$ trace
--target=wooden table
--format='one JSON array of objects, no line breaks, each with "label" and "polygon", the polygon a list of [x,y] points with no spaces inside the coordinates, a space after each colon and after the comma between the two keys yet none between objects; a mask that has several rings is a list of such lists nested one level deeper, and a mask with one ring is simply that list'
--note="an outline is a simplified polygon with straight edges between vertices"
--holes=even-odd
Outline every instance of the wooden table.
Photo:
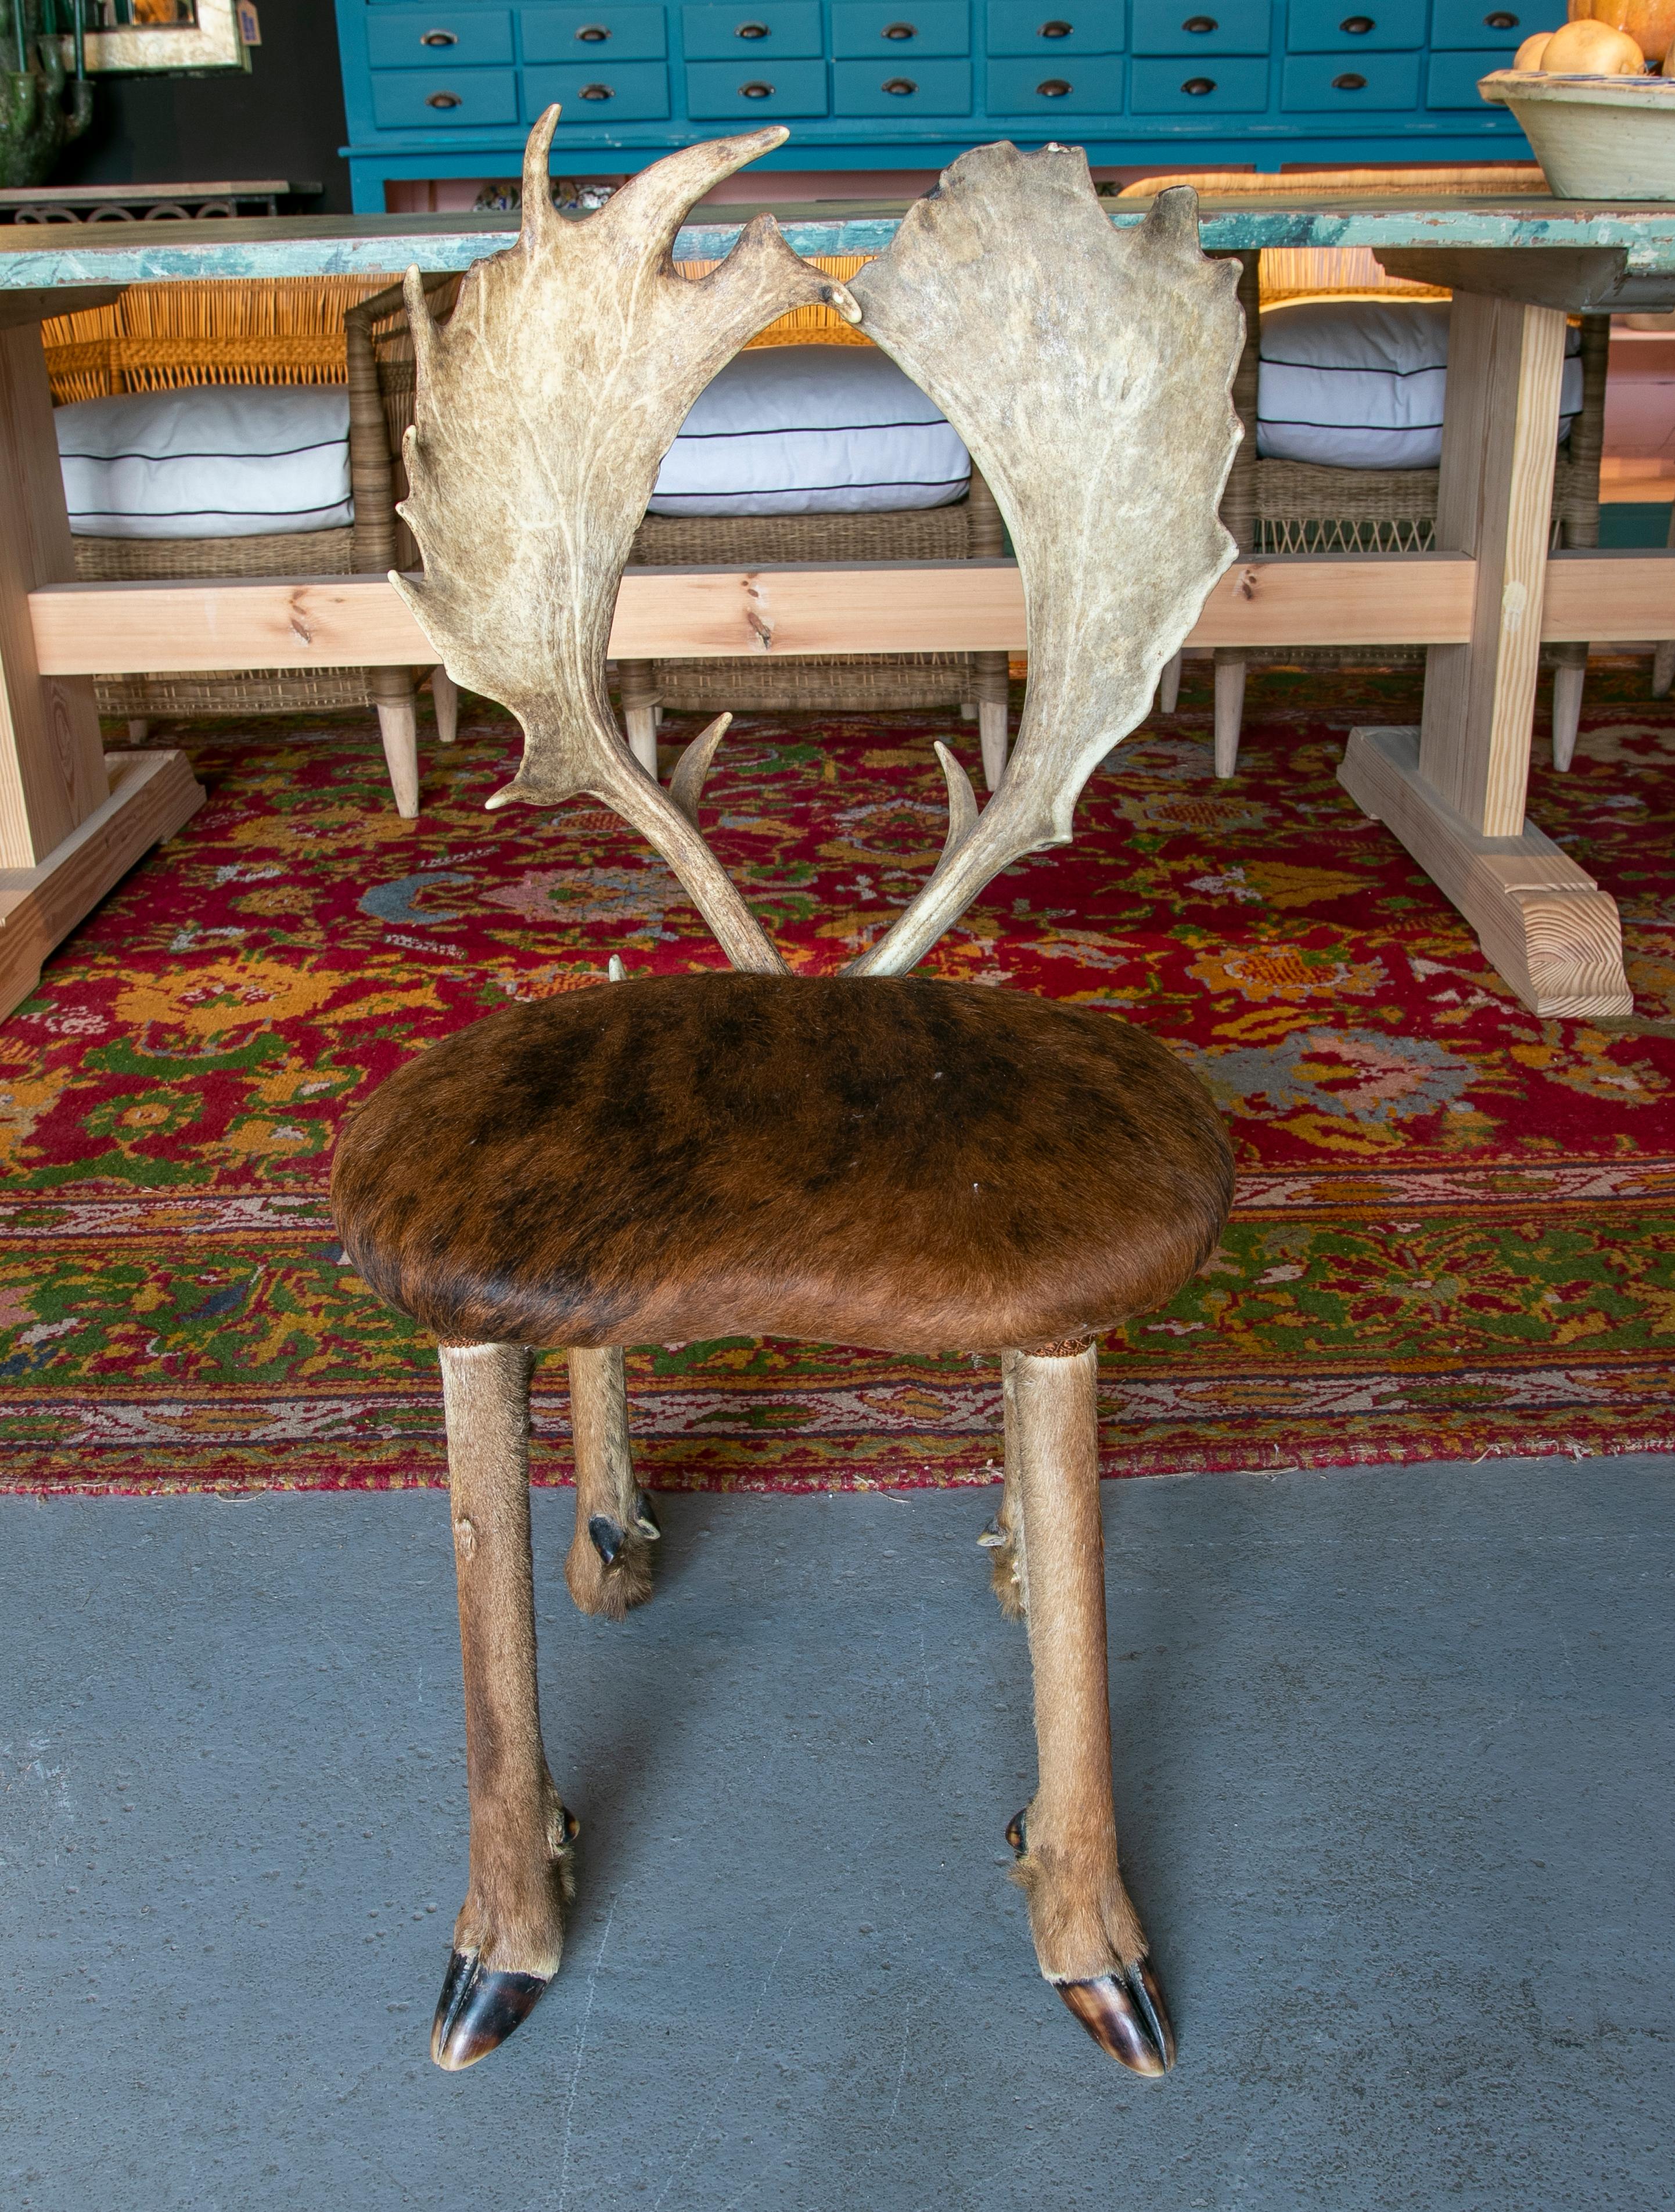
[{"label": "wooden table", "polygon": [[[1628,642],[1675,636],[1675,552],[1547,551],[1566,313],[1675,308],[1675,206],[1601,206],[1533,197],[1460,200],[1408,196],[1398,200],[1204,202],[1202,238],[1207,251],[1253,252],[1265,246],[1370,246],[1390,271],[1455,288],[1434,554],[1260,557],[1240,563],[1217,586],[1190,642],[1200,647],[1428,646],[1422,726],[1353,732],[1339,775],[1358,804],[1386,823],[1470,921],[1491,962],[1532,1010],[1555,1017],[1629,1013],[1616,904],[1524,812],[1538,655],[1542,641]],[[457,270],[510,242],[502,216],[236,220],[0,232],[0,1013],[28,994],[45,956],[149,846],[186,820],[202,795],[180,752],[101,755],[90,678],[98,672],[411,663],[434,656],[382,578],[76,585],[38,327],[43,317],[107,299],[130,282]],[[630,571],[618,600],[612,650],[627,658],[1024,647],[1023,594],[1011,563]],[[898,209],[779,210],[791,244],[807,255],[876,252],[889,242]],[[750,210],[728,207],[726,222],[694,222],[680,234],[679,256],[707,260],[725,253]],[[1113,204],[1114,223],[1139,221],[1143,204]]]}]

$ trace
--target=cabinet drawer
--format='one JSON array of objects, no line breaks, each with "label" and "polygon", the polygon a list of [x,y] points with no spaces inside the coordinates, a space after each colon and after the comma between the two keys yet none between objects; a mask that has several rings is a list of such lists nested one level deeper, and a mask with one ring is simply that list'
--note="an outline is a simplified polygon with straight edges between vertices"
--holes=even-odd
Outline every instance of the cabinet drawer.
[{"label": "cabinet drawer", "polygon": [[1266,107],[1268,69],[1266,59],[1221,59],[1207,55],[1197,67],[1183,59],[1137,60],[1133,64],[1131,103],[1136,113],[1211,114],[1259,112]]},{"label": "cabinet drawer", "polygon": [[1061,64],[1051,58],[1030,58],[1026,59],[996,59],[988,70],[988,108],[992,113],[1063,115],[1088,112],[1117,113],[1123,107],[1124,63],[1118,58],[1066,58]]},{"label": "cabinet drawer", "polygon": [[970,52],[970,16],[964,0],[917,0],[917,4],[892,6],[878,0],[837,0],[832,9],[833,52],[837,57],[877,58],[907,67],[918,56],[965,56]]},{"label": "cabinet drawer", "polygon": [[530,7],[520,10],[522,59],[526,64],[573,63],[579,66],[609,62],[613,68],[622,62],[661,59],[666,52],[666,12],[657,6],[619,8]]},{"label": "cabinet drawer", "polygon": [[970,63],[964,59],[927,60],[923,62],[844,61],[833,65],[833,113],[839,115],[894,116],[968,114],[971,105]]},{"label": "cabinet drawer", "polygon": [[[1519,0],[1507,7],[1495,7],[1490,0],[1434,0],[1430,40],[1433,50],[1483,51],[1504,44],[1513,49],[1534,32],[1556,26],[1559,17],[1556,4],[1538,8]],[[1492,65],[1507,66],[1503,61]]]},{"label": "cabinet drawer", "polygon": [[741,56],[738,62],[689,64],[686,73],[688,112],[694,118],[742,118],[810,117],[827,112],[826,65],[823,61],[798,59],[773,62],[765,58],[755,65],[748,56]]},{"label": "cabinet drawer", "polygon": [[1477,79],[1492,71],[1509,68],[1514,50],[1503,49],[1434,53],[1430,59],[1425,104],[1433,108],[1487,110],[1477,89]]},{"label": "cabinet drawer", "polygon": [[1286,43],[1290,52],[1306,53],[1331,53],[1416,48],[1424,45],[1425,0],[1291,0]]},{"label": "cabinet drawer", "polygon": [[[755,67],[778,56],[817,57],[823,53],[821,14],[818,0],[769,0],[769,5],[752,6],[750,0],[738,0],[738,4],[689,4],[682,9],[685,49],[688,61],[720,60]],[[734,112],[710,108],[704,112]],[[801,109],[770,112],[811,112]]]},{"label": "cabinet drawer", "polygon": [[620,64],[606,58],[583,64],[527,68],[523,74],[528,112],[533,117],[557,100],[563,109],[560,137],[568,126],[602,126],[622,121],[664,118],[669,112],[667,67],[661,62],[632,62]]},{"label": "cabinet drawer", "polygon": [[1282,106],[1290,112],[1339,112],[1347,118],[1366,111],[1411,110],[1418,105],[1420,60],[1419,53],[1348,55],[1340,54],[1289,58],[1282,66]]},{"label": "cabinet drawer", "polygon": [[367,33],[368,58],[374,68],[443,69],[511,62],[513,58],[510,13],[501,9],[469,10],[445,8],[431,10],[405,7],[368,10]]},{"label": "cabinet drawer", "polygon": [[508,124],[518,121],[517,80],[512,70],[448,68],[445,64],[428,70],[376,70],[371,75],[374,119],[380,129],[475,127]]},{"label": "cabinet drawer", "polygon": [[1197,56],[1225,54],[1265,55],[1270,48],[1270,0],[1204,0],[1201,6],[1191,0],[1134,0],[1132,50],[1137,54]]},{"label": "cabinet drawer", "polygon": [[1054,0],[987,0],[986,45],[990,55],[1038,55],[1045,61],[1081,53],[1116,53],[1124,50],[1124,9],[1121,0],[1067,0],[1061,5]]}]

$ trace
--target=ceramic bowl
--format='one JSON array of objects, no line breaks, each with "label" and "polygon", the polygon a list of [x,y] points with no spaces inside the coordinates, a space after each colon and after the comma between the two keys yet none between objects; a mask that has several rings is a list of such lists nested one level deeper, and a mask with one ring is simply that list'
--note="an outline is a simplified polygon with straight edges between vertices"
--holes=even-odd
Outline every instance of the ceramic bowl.
[{"label": "ceramic bowl", "polygon": [[1482,98],[1509,106],[1528,138],[1555,197],[1592,200],[1675,201],[1675,79],[1655,76],[1600,76],[1500,70],[1478,81]]}]

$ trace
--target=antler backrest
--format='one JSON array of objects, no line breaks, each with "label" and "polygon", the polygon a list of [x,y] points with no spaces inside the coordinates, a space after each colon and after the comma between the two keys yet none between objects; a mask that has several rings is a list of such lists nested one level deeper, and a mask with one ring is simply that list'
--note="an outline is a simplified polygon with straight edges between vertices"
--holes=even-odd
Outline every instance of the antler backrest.
[{"label": "antler backrest", "polygon": [[783,972],[783,963],[697,830],[697,797],[728,717],[721,717],[686,749],[667,793],[633,759],[611,716],[604,668],[616,587],[661,461],[697,395],[746,339],[790,307],[825,301],[862,325],[942,407],[989,480],[1009,526],[1025,583],[1032,678],[1020,733],[999,790],[980,817],[965,771],[940,744],[951,819],[941,860],[917,898],[850,973],[904,974],[1013,859],[1069,840],[1074,805],[1092,769],[1145,714],[1158,678],[1236,551],[1215,511],[1240,432],[1228,394],[1243,337],[1234,266],[1201,255],[1191,190],[1166,191],[1138,228],[1114,231],[1077,149],[990,145],[963,155],[906,215],[889,249],[845,287],[796,258],[765,215],[748,225],[724,263],[697,284],[676,276],[670,253],[680,221],[705,191],[788,135],[778,128],[686,149],[642,172],[588,221],[569,223],[551,207],[546,173],[556,106],[533,131],[526,153],[521,238],[470,271],[446,326],[432,322],[416,270],[406,279],[418,386],[404,513],[424,557],[423,576],[392,578],[456,680],[509,705],[526,732],[519,774],[489,805],[593,794],[623,815],[669,861],[736,967]]},{"label": "antler backrest", "polygon": [[935,873],[884,937],[851,966],[853,974],[904,974],[1003,868],[1025,853],[1070,841],[1074,805],[1093,768],[1145,717],[1163,665],[1179,648],[1236,550],[1216,511],[1240,432],[1229,392],[1243,338],[1235,264],[1208,260],[1197,246],[1196,194],[1183,187],[1161,193],[1142,225],[1118,232],[1095,195],[1082,152],[1055,145],[1031,154],[999,143],[963,155],[904,217],[889,249],[850,280],[866,332],[930,395],[965,441],[1004,514],[1021,572],[1026,608],[1030,683],[1020,732],[999,790],[963,837],[958,817],[975,811],[961,770],[944,757],[956,820]]},{"label": "antler backrest", "polygon": [[642,172],[587,221],[567,222],[552,205],[546,176],[556,106],[533,128],[526,149],[521,234],[515,246],[473,266],[446,325],[432,322],[417,270],[406,280],[417,374],[415,421],[404,445],[411,491],[401,509],[424,558],[423,576],[392,578],[454,679],[509,705],[525,731],[524,755],[515,779],[488,803],[556,804],[586,791],[619,811],[670,862],[736,967],[778,971],[783,964],[680,805],[640,768],[617,731],[606,687],[606,654],[617,586],[664,456],[696,398],[745,340],[789,309],[822,301],[859,319],[845,288],[792,253],[770,216],[751,222],[723,263],[696,284],[675,274],[671,251],[680,222],[708,190],[789,135],[782,126],[684,149]]}]

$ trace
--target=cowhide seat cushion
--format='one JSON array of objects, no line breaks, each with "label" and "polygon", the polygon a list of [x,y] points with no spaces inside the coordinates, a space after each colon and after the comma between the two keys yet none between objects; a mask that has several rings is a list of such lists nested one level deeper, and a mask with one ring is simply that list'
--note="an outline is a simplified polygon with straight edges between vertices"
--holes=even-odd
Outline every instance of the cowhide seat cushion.
[{"label": "cowhide seat cushion", "polygon": [[604,985],[496,1012],[429,1050],[383,1085],[348,1127],[336,1154],[332,1201],[347,1252],[374,1288],[445,1341],[593,1347],[735,1334],[825,1340],[898,1351],[1026,1348],[1096,1334],[1168,1297],[1214,1248],[1231,1193],[1231,1154],[1221,1124],[1199,1084],[1149,1035],[1111,1017],[996,988],[922,978],[808,979],[719,971]]}]

